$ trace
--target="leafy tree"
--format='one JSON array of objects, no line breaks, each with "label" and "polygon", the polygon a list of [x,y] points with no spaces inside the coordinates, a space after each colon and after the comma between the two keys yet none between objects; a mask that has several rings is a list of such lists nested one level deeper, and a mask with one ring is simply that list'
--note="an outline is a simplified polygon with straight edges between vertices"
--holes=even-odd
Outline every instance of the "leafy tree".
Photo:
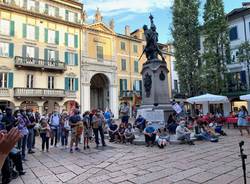
[{"label": "leafy tree", "polygon": [[202,83],[201,85],[204,92],[208,92],[212,93],[219,94],[225,89],[226,85],[225,71],[226,73],[226,63],[231,61],[228,31],[228,24],[224,10],[224,5],[222,0],[207,0],[205,4],[204,11],[204,24],[203,28],[202,33],[205,39],[203,43],[204,47],[203,59],[202,68]]},{"label": "leafy tree", "polygon": [[176,62],[175,64],[176,68],[175,68],[179,76],[180,84],[180,90],[182,94],[186,94],[189,96],[197,95],[199,87],[198,69],[199,51],[199,23],[198,19],[199,15],[199,0],[174,0],[173,9],[172,7],[173,13],[173,22],[172,33],[174,40],[173,44],[175,49],[174,55],[175,55]]}]

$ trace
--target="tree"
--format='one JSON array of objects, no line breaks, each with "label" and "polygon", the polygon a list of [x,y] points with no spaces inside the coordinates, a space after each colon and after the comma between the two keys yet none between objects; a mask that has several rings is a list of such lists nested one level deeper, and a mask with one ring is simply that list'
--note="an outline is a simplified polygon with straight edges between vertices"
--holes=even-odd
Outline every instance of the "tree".
[{"label": "tree", "polygon": [[228,31],[228,24],[224,10],[224,5],[222,0],[207,0],[205,4],[204,11],[204,24],[203,28],[202,33],[205,39],[203,44],[204,48],[202,67],[202,87],[204,92],[208,92],[212,93],[219,94],[226,88],[226,79],[225,75],[226,69],[226,63],[231,61],[230,51]]},{"label": "tree", "polygon": [[175,68],[179,76],[180,84],[180,90],[182,94],[187,94],[188,96],[192,96],[198,94],[199,83],[198,74],[199,47],[199,23],[198,19],[199,13],[199,0],[191,0],[187,1],[179,0],[175,0],[172,10],[173,10],[173,22],[172,33],[174,40],[173,45],[175,50],[174,54],[176,59]]}]

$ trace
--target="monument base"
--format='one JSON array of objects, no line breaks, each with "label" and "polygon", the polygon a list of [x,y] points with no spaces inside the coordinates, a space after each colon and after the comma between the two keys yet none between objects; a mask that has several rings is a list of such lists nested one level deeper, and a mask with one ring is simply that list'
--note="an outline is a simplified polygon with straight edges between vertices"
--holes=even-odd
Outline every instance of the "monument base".
[{"label": "monument base", "polygon": [[166,124],[169,116],[173,111],[171,104],[166,104],[162,105],[159,105],[156,107],[152,105],[143,105],[138,109],[137,114],[143,116],[147,121],[152,122],[155,127],[157,128],[161,127],[165,127]]}]

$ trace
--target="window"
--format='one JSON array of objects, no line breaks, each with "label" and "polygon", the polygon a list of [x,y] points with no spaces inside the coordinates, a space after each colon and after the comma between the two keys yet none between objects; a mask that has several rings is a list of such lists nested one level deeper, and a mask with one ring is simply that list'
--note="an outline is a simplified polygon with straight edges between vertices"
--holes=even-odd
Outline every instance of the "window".
[{"label": "window", "polygon": [[48,50],[48,60],[56,60],[56,55],[54,50]]},{"label": "window", "polygon": [[56,13],[55,7],[52,6],[48,6],[48,15],[51,16],[55,16],[55,11]]},{"label": "window", "polygon": [[126,47],[125,42],[121,42],[121,50],[126,50]]},{"label": "window", "polygon": [[238,35],[237,26],[233,27],[232,27],[229,32],[229,35],[230,41],[233,41],[238,39]]},{"label": "window", "polygon": [[121,65],[122,68],[122,71],[126,71],[126,59],[122,59],[121,62],[122,67]]},{"label": "window", "polygon": [[72,34],[68,34],[68,46],[70,47],[74,47],[75,44],[73,43],[75,42],[74,35]]},{"label": "window", "polygon": [[104,58],[103,51],[103,47],[101,46],[97,46],[97,59],[103,60]]},{"label": "window", "polygon": [[0,34],[7,35],[11,34],[10,33],[10,21],[6,20],[0,20]]},{"label": "window", "polygon": [[140,86],[140,80],[136,80],[134,81],[133,90],[136,91],[141,91]]},{"label": "window", "polygon": [[27,77],[27,86],[25,87],[29,88],[33,88],[33,75],[32,74],[28,74]]},{"label": "window", "polygon": [[139,63],[136,59],[134,62],[134,72],[137,73],[139,72]]},{"label": "window", "polygon": [[120,92],[125,91],[127,91],[127,79],[120,79]]},{"label": "window", "polygon": [[35,58],[35,47],[33,47],[27,46],[26,49],[27,47],[26,53],[26,57]]},{"label": "window", "polygon": [[69,58],[68,65],[75,65],[75,54],[73,53],[69,53]]},{"label": "window", "polygon": [[174,80],[174,91],[175,89],[178,94],[178,80]]},{"label": "window", "polygon": [[7,78],[7,73],[2,73],[1,71],[0,76],[0,88],[7,88],[7,82],[8,76]]},{"label": "window", "polygon": [[48,30],[48,43],[50,43],[55,44],[56,36],[56,32],[53,30]]},{"label": "window", "polygon": [[136,53],[138,52],[138,46],[137,45],[133,45],[133,52]]},{"label": "window", "polygon": [[29,25],[27,25],[27,38],[33,40],[35,40],[35,26]]},{"label": "window", "polygon": [[75,87],[75,79],[74,78],[70,78],[69,81],[69,89],[70,91],[74,91]]},{"label": "window", "polygon": [[0,43],[0,56],[5,57],[9,57],[9,43]]},{"label": "window", "polygon": [[54,89],[54,76],[48,76],[48,89]]},{"label": "window", "polygon": [[67,78],[66,76],[65,81],[65,90],[68,91],[78,91],[78,78]]},{"label": "window", "polygon": [[69,11],[68,14],[68,20],[71,22],[75,22],[75,13]]},{"label": "window", "polygon": [[36,4],[35,0],[29,0],[27,4],[29,10],[35,10],[35,4]]}]

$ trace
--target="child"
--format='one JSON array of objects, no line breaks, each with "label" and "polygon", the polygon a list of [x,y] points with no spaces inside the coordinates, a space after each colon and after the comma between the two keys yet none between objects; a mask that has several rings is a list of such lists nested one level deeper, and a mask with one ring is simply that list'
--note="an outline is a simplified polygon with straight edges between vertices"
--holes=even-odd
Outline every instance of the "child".
[{"label": "child", "polygon": [[162,149],[166,146],[169,140],[169,136],[167,134],[166,128],[159,128],[158,131],[156,138],[156,141],[159,148]]},{"label": "child", "polygon": [[42,150],[43,152],[46,144],[46,149],[48,153],[49,151],[49,144],[50,132],[51,134],[50,130],[51,130],[49,125],[45,119],[41,119],[41,122],[40,135],[42,139]]},{"label": "child", "polygon": [[61,142],[62,148],[66,149],[68,144],[68,138],[70,129],[69,122],[68,118],[69,118],[67,113],[65,112],[64,112],[61,117],[60,127],[61,131]]},{"label": "child", "polygon": [[125,130],[125,133],[124,134],[126,142],[130,142],[132,145],[134,138],[135,140],[135,137],[134,132],[135,132],[131,124],[129,123],[128,122],[128,126]]},{"label": "child", "polygon": [[88,144],[89,144],[89,139],[91,136],[92,130],[91,132],[91,128],[90,117],[89,116],[90,112],[88,111],[84,113],[83,121],[84,131],[83,129],[84,143],[84,151],[87,147],[88,150],[90,148]]}]

